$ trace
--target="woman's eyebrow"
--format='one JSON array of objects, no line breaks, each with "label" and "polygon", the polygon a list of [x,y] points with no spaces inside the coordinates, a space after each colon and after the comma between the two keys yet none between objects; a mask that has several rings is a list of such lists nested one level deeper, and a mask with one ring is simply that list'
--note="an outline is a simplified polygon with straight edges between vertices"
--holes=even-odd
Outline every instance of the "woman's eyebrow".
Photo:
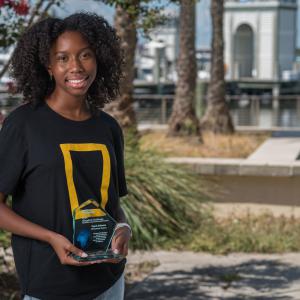
[{"label": "woman's eyebrow", "polygon": [[[62,50],[60,51],[54,52],[54,55],[58,54],[62,54],[70,52],[67,50]],[[83,48],[78,50],[78,52],[80,52],[88,49],[91,50],[92,50],[90,46],[85,47]]]}]

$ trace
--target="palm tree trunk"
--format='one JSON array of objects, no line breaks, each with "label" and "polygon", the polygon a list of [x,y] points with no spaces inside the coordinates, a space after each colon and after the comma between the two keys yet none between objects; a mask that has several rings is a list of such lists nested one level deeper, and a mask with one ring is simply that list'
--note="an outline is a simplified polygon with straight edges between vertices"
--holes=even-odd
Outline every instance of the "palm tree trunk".
[{"label": "palm tree trunk", "polygon": [[223,22],[224,4],[224,0],[211,0],[211,13],[213,26],[212,49],[211,79],[208,90],[207,107],[204,115],[201,121],[201,128],[204,130],[211,131],[217,133],[234,133],[234,128],[230,114],[225,99],[225,90],[224,67],[224,59]]},{"label": "palm tree trunk", "polygon": [[133,16],[128,14],[125,9],[120,6],[116,6],[115,19],[115,28],[121,42],[121,47],[124,53],[125,61],[123,67],[123,77],[120,83],[120,96],[115,100],[105,106],[104,110],[109,113],[117,119],[121,126],[125,129],[131,129],[136,132],[137,125],[135,112],[133,106],[133,95],[134,65],[135,53],[137,42],[136,21]]},{"label": "palm tree trunk", "polygon": [[171,116],[169,120],[169,126],[168,135],[197,135],[201,138],[201,133],[198,120],[195,113],[194,104],[197,71],[195,51],[195,0],[180,0],[180,27],[179,56],[177,66],[178,79],[176,89],[174,102]]}]

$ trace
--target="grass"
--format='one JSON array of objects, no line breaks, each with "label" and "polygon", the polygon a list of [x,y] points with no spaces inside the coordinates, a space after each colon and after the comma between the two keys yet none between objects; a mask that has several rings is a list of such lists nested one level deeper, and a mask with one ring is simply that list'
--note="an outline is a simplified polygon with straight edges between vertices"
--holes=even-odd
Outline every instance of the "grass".
[{"label": "grass", "polygon": [[184,156],[189,157],[199,157],[238,158],[246,158],[268,138],[268,134],[253,134],[237,133],[233,135],[217,135],[206,132],[203,133],[204,144],[200,144],[197,137],[167,137],[165,132],[148,132],[143,135],[141,139],[141,148],[146,149],[157,150],[166,156],[176,156],[180,157]]},{"label": "grass", "polygon": [[[300,251],[300,219],[298,218],[281,216],[277,218],[270,213],[265,213],[261,215],[253,215],[249,214],[241,217],[234,215],[219,219],[216,218],[211,215],[206,217],[201,223],[199,227],[192,232],[190,231],[176,239],[165,240],[159,244],[157,248],[169,250],[171,249],[184,250],[190,250],[198,252],[202,251],[217,254],[226,254],[231,252],[260,253],[279,253]],[[9,233],[0,232],[0,241],[6,241],[5,244],[1,242],[1,246],[5,248],[9,246]]]},{"label": "grass", "polygon": [[232,216],[218,220],[213,217],[208,218],[204,220],[200,228],[194,232],[194,234],[186,237],[179,245],[187,250],[200,251],[207,251],[216,254],[226,254],[231,252],[258,253],[278,253],[300,251],[300,219],[292,217],[275,217],[269,213],[256,216],[249,214],[242,217]]},{"label": "grass", "polygon": [[[232,252],[240,252],[279,253],[295,251],[300,251],[300,219],[293,217],[275,216],[270,213],[266,213],[258,215],[244,214],[242,216],[230,215],[223,218],[216,218],[213,213],[206,212],[200,216],[199,224],[192,233],[178,234],[176,239],[164,241],[166,242],[161,246],[166,249],[192,250],[195,251],[205,251],[217,254],[224,254]],[[251,154],[256,148],[268,138],[268,134],[247,134],[237,133],[234,135],[216,135],[208,133],[203,134],[204,144],[200,144],[197,138],[183,137],[167,137],[164,132],[149,132],[144,134],[141,140],[141,149],[158,151],[165,156],[186,156],[234,158],[244,158]]]}]

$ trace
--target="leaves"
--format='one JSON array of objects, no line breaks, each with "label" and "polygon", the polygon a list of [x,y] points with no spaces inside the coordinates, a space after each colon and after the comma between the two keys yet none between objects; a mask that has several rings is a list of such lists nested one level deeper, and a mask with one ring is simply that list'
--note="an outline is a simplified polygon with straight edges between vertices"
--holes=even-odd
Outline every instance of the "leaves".
[{"label": "leaves", "polygon": [[204,189],[198,178],[187,169],[166,163],[161,155],[151,150],[141,150],[133,137],[126,135],[126,173],[129,195],[123,200],[122,204],[133,231],[133,237],[132,244],[133,248],[154,248],[169,240],[178,239],[179,235],[183,236],[192,231],[199,225],[205,212],[202,204],[205,197]]},{"label": "leaves", "polygon": [[159,25],[165,23],[166,17],[162,13],[162,8],[167,5],[161,0],[154,1],[152,0],[93,0],[96,1],[100,1],[106,4],[114,7],[119,6],[127,12],[132,19],[132,22],[136,22],[136,28],[142,30],[142,34],[147,38],[150,30]]},{"label": "leaves", "polygon": [[30,6],[29,2],[26,0],[1,0],[0,3],[0,47],[6,48],[15,43],[28,25],[31,25],[32,21],[37,20],[41,17],[44,16],[52,5],[59,5],[62,0],[58,0],[36,1],[34,5]]}]

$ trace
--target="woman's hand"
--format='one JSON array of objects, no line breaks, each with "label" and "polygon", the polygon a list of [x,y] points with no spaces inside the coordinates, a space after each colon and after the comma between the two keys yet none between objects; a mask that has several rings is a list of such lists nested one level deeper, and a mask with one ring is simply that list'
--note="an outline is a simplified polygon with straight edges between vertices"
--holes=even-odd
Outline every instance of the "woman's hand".
[{"label": "woman's hand", "polygon": [[128,253],[129,242],[131,237],[131,230],[127,227],[121,227],[117,229],[114,235],[112,242],[112,249],[114,253],[124,255],[122,256],[126,257]]},{"label": "woman's hand", "polygon": [[[119,227],[115,232],[114,236],[112,240],[112,249],[115,254],[119,254],[125,257],[127,256],[128,252],[129,243],[131,236],[131,232],[129,228],[127,227]],[[101,261],[101,262],[110,263],[118,263],[123,259],[119,259],[115,258],[117,259],[106,259]]]},{"label": "woman's hand", "polygon": [[81,266],[90,265],[95,263],[97,262],[79,262],[72,257],[71,255],[72,253],[78,256],[83,257],[87,257],[87,254],[73,245],[68,239],[61,235],[56,233],[54,233],[50,235],[49,243],[52,247],[56,253],[62,265],[68,265]]}]

